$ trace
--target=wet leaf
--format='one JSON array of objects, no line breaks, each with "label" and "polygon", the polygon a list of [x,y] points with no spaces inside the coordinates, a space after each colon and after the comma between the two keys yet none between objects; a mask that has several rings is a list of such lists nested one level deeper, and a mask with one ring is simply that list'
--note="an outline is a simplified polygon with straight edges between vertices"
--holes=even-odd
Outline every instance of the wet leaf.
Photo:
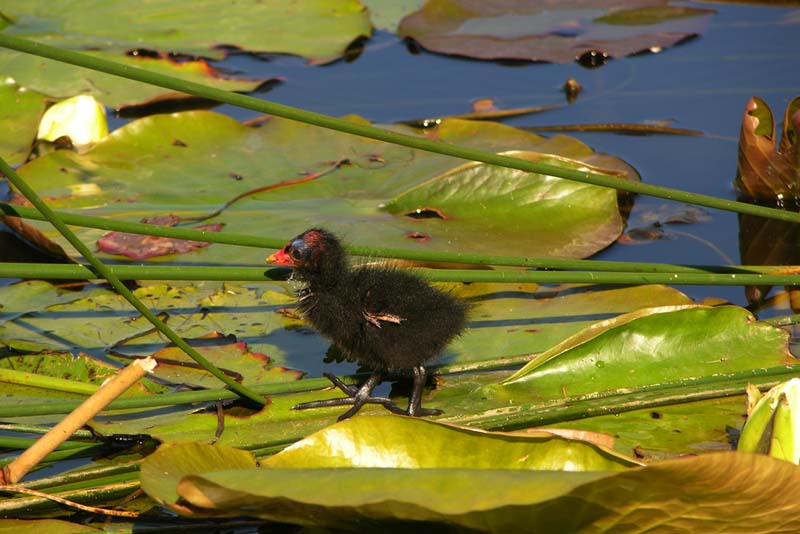
[{"label": "wet leaf", "polygon": [[[102,73],[39,57],[2,49],[0,53],[0,72],[13,75],[20,84],[55,99],[67,98],[78,94],[91,94],[107,107],[118,108],[192,98],[188,95]],[[231,91],[246,92],[252,91],[274,79],[244,79],[228,78],[212,67],[204,60],[190,61],[179,63],[167,57],[150,57],[130,56],[122,53],[87,50],[81,49],[81,53],[127,65]],[[47,44],[56,45],[61,44],[45,37],[40,39]]]},{"label": "wet leaf", "polygon": [[208,445],[201,443],[188,443],[175,446],[166,445],[161,447],[144,462],[141,467],[141,482],[142,488],[152,498],[162,504],[176,506],[179,496],[176,491],[177,485],[183,477],[189,474],[206,473],[217,470],[254,468],[257,460],[248,452],[221,445]]},{"label": "wet leaf", "polygon": [[[117,346],[128,340],[136,339],[152,330],[152,325],[141,317],[122,297],[109,290],[97,288],[88,292],[72,294],[74,298],[40,308],[23,307],[24,314],[15,314],[12,319],[0,324],[0,342],[14,347],[18,343],[28,343],[38,346],[40,350],[82,351],[95,355]],[[212,286],[199,288],[194,286],[176,287],[161,285],[138,288],[134,293],[143,303],[156,313],[164,312],[174,317],[173,327],[186,337],[199,337],[217,331],[227,334],[237,332],[243,313],[257,313],[261,316],[269,309],[247,309],[237,317],[223,314],[213,316],[211,321],[204,317],[208,312],[217,313],[227,310],[213,309],[201,310],[203,299],[216,293],[224,294],[228,302],[253,302],[252,290],[242,288],[237,292],[232,292]],[[263,321],[258,322],[259,333],[263,335],[283,323],[276,321],[272,327]],[[154,337],[160,345],[149,351],[139,351],[137,355],[147,355],[167,344],[166,340]],[[250,323],[256,322],[248,316]]]},{"label": "wet leaf", "polygon": [[[123,1],[97,2],[89,9],[76,9],[69,3],[59,4],[38,0],[23,3],[5,0],[0,3],[0,11],[14,23],[8,31],[53,46],[77,50],[127,64],[158,71],[233,91],[252,91],[267,80],[237,80],[225,78],[205,61],[176,61],[171,54],[220,60],[226,56],[225,47],[233,47],[252,52],[299,54],[316,63],[330,62],[341,57],[350,43],[362,36],[370,36],[371,30],[367,11],[355,0],[341,0],[334,6],[324,0],[315,0],[298,3],[287,0],[264,2],[250,0],[229,5],[222,11],[214,1],[195,2],[189,7],[161,0],[135,6]],[[44,59],[4,50],[0,52],[0,72],[13,77],[21,84],[51,96],[63,98],[82,93],[92,94],[110,107],[146,102],[157,97],[185,97],[157,87],[129,81]]]},{"label": "wet leaf", "polygon": [[[43,379],[42,388],[10,380],[1,379],[3,393],[12,396],[42,397],[46,399],[73,398],[77,395],[90,395],[104,382],[119,373],[119,368],[83,354],[57,353],[50,352],[43,354],[13,354],[0,359],[0,369],[6,369],[40,378],[52,378],[59,379],[51,383]],[[139,395],[165,389],[145,378],[125,392],[125,396]],[[74,382],[59,386],[59,380]]]},{"label": "wet leaf", "polygon": [[46,106],[47,102],[45,95],[19,86],[11,79],[7,78],[0,82],[0,156],[10,165],[15,166],[24,162],[32,148],[40,118]]},{"label": "wet leaf", "polygon": [[569,428],[608,433],[614,438],[614,450],[626,455],[633,456],[648,464],[682,455],[692,455],[733,450],[735,435],[744,423],[745,406],[744,397],[739,396],[667,405],[570,421],[556,424],[555,428]]},{"label": "wet leaf", "polygon": [[400,20],[405,16],[421,8],[424,4],[426,0],[361,0],[361,3],[369,9],[370,19],[375,29],[384,30],[395,33]]},{"label": "wet leaf", "polygon": [[[251,384],[292,381],[301,378],[302,372],[269,365],[271,360],[267,355],[249,351],[246,343],[238,341],[234,338],[214,334],[204,338],[189,340],[190,344],[202,355],[214,365],[240,383]],[[153,354],[159,363],[154,373],[156,377],[177,384],[184,384],[196,387],[219,387],[219,381],[198,365],[178,347],[170,346],[162,349]]]},{"label": "wet leaf", "polygon": [[[85,155],[60,150],[22,166],[19,173],[54,205],[101,216],[139,220],[143,214],[158,215],[169,212],[181,217],[204,215],[240,194],[265,186],[329,170],[316,179],[242,198],[209,222],[224,222],[226,231],[255,235],[264,234],[264,213],[270,213],[270,235],[293,236],[313,224],[327,227],[359,245],[539,256],[588,255],[614,242],[623,225],[615,191],[481,164],[463,164],[458,160],[274,118],[260,128],[251,128],[212,112],[189,112],[154,116],[133,122],[114,132]],[[495,151],[520,150],[514,154],[572,168],[601,168],[638,180],[635,171],[619,159],[596,153],[576,139],[564,136],[545,138],[499,124],[447,119],[434,129],[395,128],[402,132]],[[207,247],[181,259],[190,262],[230,262],[229,247]],[[262,264],[264,253],[251,247],[237,249],[238,262]],[[427,208],[430,214],[438,208],[447,219],[418,219],[405,214]],[[98,238],[98,230],[78,229],[78,235],[88,243]],[[423,201],[434,192],[438,206]],[[329,169],[344,156],[350,163]],[[193,183],[192,195],[186,195],[186,183]],[[534,202],[539,194],[545,201]]]},{"label": "wet leaf", "polygon": [[[721,531],[735,533],[793,532],[800,527],[794,493],[800,489],[800,468],[762,455],[723,453],[680,459],[622,471],[545,471],[514,462],[526,448],[525,439],[488,434],[469,436],[419,419],[402,424],[417,431],[410,436],[407,429],[392,440],[374,436],[372,425],[381,418],[392,422],[396,417],[368,418],[359,416],[347,423],[367,434],[338,433],[339,424],[322,431],[316,439],[271,458],[262,469],[246,466],[253,460],[241,457],[242,452],[197,445],[162,448],[145,460],[142,469],[143,485],[148,493],[180,513],[200,516],[217,515],[249,515],[282,522],[329,528],[384,528],[397,522],[424,521],[489,531],[514,531],[522,524],[532,531],[642,533],[652,529],[654,519],[664,531]],[[384,446],[398,451],[424,449],[426,444],[432,443],[432,455],[422,455],[424,467],[409,469],[397,465],[415,465],[402,456],[383,456]],[[564,438],[536,438],[526,441],[529,449],[568,443]],[[456,437],[454,454],[437,455],[436,450],[447,450],[447,444],[439,442],[442,436]],[[331,451],[357,459],[352,462],[330,461],[325,452]],[[297,456],[303,468],[280,464],[282,455]],[[190,505],[174,504],[179,494]],[[480,447],[481,454],[465,454],[474,447]],[[479,466],[467,465],[477,459]],[[342,469],[346,463],[356,468]]]},{"label": "wet leaf", "polygon": [[74,262],[60,245],[54,242],[41,231],[21,218],[0,214],[0,223],[4,224],[8,229],[28,246],[37,251],[43,252],[50,257],[51,262],[54,258],[57,262],[59,259],[66,263]]},{"label": "wet leaf", "polygon": [[[474,236],[484,234],[502,235],[504,240],[523,242],[532,231],[538,238],[538,245],[549,255],[560,257],[584,257],[601,248],[599,244],[622,231],[622,222],[614,201],[617,193],[612,190],[600,191],[597,187],[585,184],[580,186],[573,182],[545,175],[538,175],[512,169],[500,168],[477,163],[467,163],[432,178],[390,200],[385,207],[388,212],[418,218],[418,214],[426,211],[437,213],[435,219],[456,221],[459,226]],[[539,162],[557,161],[567,167],[571,167],[571,163],[534,153],[515,151],[504,154]],[[554,204],[561,204],[565,209],[553,209]],[[426,226],[435,227],[434,220]],[[571,241],[566,235],[575,235]]]},{"label": "wet leaf", "polygon": [[751,312],[734,306],[711,307],[690,305],[647,308],[596,323],[538,355],[519,371],[505,381],[508,386],[535,385],[538,395],[556,397],[563,394],[563,387],[572,395],[681,380],[790,363],[794,360],[788,352],[786,332],[765,323],[756,322]]},{"label": "wet leaf", "polygon": [[622,4],[605,0],[559,2],[557,5],[545,2],[522,3],[511,0],[477,3],[466,0],[431,0],[422,9],[402,19],[398,31],[399,35],[413,39],[426,49],[436,52],[480,59],[511,59],[568,63],[590,54],[602,58],[623,56],[650,50],[656,52],[702,32],[713,10],[672,6],[665,0],[641,0]]},{"label": "wet leaf", "polygon": [[82,382],[88,384],[100,385],[107,379],[117,373],[118,369],[106,363],[102,363],[82,355],[77,357],[70,354],[48,353],[44,354],[11,355],[0,360],[0,367],[17,371],[40,374],[46,376]]},{"label": "wet leaf", "polygon": [[751,200],[772,201],[780,201],[785,197],[795,199],[800,196],[800,164],[798,142],[798,132],[800,132],[800,97],[796,97],[788,104],[784,115],[781,139],[776,150],[776,127],[770,107],[761,98],[753,97],[747,104],[743,118],[739,141],[739,154],[737,176],[735,184],[741,193]]},{"label": "wet leaf", "polygon": [[102,529],[91,527],[87,525],[55,519],[0,519],[0,534],[17,534],[26,530],[40,534],[73,534],[97,532],[102,532]]},{"label": "wet leaf", "polygon": [[[109,232],[96,241],[99,250],[108,254],[121,255],[134,259],[143,259],[172,254],[182,254],[209,246],[209,242],[203,242],[120,232]],[[180,221],[176,216],[144,218],[141,222],[163,226],[175,226]],[[218,232],[222,229],[223,223],[195,226],[193,229],[203,231]]]},{"label": "wet leaf", "polygon": [[528,469],[562,471],[619,471],[637,463],[589,442],[552,435],[545,431],[509,434],[488,432],[443,424],[423,419],[389,415],[355,417],[330,426],[301,440],[261,463],[264,468],[383,468],[428,469]]},{"label": "wet leaf", "polygon": [[80,294],[66,292],[58,289],[49,283],[37,280],[29,280],[6,286],[0,287],[0,325],[9,320],[20,316],[32,311],[40,310],[52,304],[81,298]]},{"label": "wet leaf", "polygon": [[449,346],[445,361],[454,360],[459,363],[484,360],[489,356],[514,356],[539,353],[596,322],[641,307],[690,304],[691,300],[677,290],[664,286],[639,286],[620,288],[594,288],[590,286],[565,285],[556,287],[521,284],[470,284],[460,289],[459,293],[471,301],[469,328]]}]

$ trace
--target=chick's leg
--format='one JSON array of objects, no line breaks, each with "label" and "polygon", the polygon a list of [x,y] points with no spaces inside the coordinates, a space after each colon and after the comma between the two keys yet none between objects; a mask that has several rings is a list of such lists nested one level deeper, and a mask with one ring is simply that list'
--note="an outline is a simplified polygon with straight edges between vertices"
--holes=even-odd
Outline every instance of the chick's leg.
[{"label": "chick's leg", "polygon": [[421,402],[423,389],[426,382],[426,370],[421,364],[413,368],[414,375],[413,380],[413,386],[409,402],[409,406],[407,411],[407,415],[420,417],[427,416],[441,415],[444,411],[437,409],[429,409],[421,407]]}]

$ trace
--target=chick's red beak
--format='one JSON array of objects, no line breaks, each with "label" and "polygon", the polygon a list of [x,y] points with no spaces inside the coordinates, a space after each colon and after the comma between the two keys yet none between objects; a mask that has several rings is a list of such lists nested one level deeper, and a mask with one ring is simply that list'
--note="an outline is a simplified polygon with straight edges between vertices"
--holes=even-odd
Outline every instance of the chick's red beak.
[{"label": "chick's red beak", "polygon": [[267,257],[265,262],[272,264],[282,266],[287,266],[291,267],[295,266],[295,262],[293,260],[290,255],[286,254],[285,248]]}]

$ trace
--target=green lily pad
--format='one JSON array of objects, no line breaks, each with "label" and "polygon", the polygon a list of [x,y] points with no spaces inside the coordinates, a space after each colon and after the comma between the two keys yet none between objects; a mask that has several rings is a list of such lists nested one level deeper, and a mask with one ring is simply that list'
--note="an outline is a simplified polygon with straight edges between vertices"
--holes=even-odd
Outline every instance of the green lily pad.
[{"label": "green lily pad", "polygon": [[29,280],[6,286],[0,287],[0,325],[9,320],[33,311],[40,310],[50,305],[80,299],[82,295],[78,293],[71,293],[60,290],[48,282],[36,280]]},{"label": "green lily pad", "polygon": [[[51,295],[42,298],[38,307],[32,303],[18,312],[12,313],[0,323],[0,345],[31,351],[54,350],[73,352],[85,352],[97,357],[112,348],[123,355],[142,356],[151,354],[168,344],[168,340],[153,331],[152,325],[144,319],[120,296],[109,290],[95,289],[86,293],[70,294],[70,301],[50,305]],[[283,328],[285,318],[273,312],[286,304],[287,297],[281,285],[264,283],[256,290],[239,286],[212,285],[174,287],[161,284],[139,288],[133,293],[146,305],[157,313],[167,314],[170,326],[185,338],[199,338],[217,332],[247,340],[258,351],[266,350],[266,338],[274,331]],[[14,288],[23,298],[26,293],[24,286],[18,284],[0,289],[0,295],[13,293]],[[45,291],[49,285],[43,282],[31,283],[40,291]],[[236,368],[235,362],[228,362],[225,367]]]},{"label": "green lily pad", "polygon": [[537,356],[504,382],[508,387],[534,384],[538,393],[552,398],[564,394],[564,388],[572,395],[681,380],[758,368],[792,364],[794,359],[788,351],[786,331],[757,321],[748,310],[733,306],[710,307],[690,305],[643,309],[596,323]]},{"label": "green lily pad", "polygon": [[[107,106],[115,109],[169,100],[189,99],[189,95],[95,71],[40,57],[0,48],[0,73],[12,77],[21,85],[55,99],[67,98],[79,94],[90,94]],[[272,79],[244,79],[228,78],[204,60],[195,60],[179,63],[167,57],[139,57],[101,51],[81,51],[85,54],[203,84],[230,91],[245,92],[253,91]]]},{"label": "green lily pad", "polygon": [[[396,416],[360,416],[323,429],[262,462],[261,466],[275,472],[291,468],[300,475],[308,469],[355,467],[365,472],[372,468],[411,469],[468,469],[491,470],[498,469],[521,470],[618,471],[637,464],[630,460],[583,441],[571,440],[545,433],[534,435],[495,434],[445,425],[423,420]],[[214,451],[214,462],[204,460],[206,447],[199,444],[161,448],[142,465],[143,488],[158,501],[169,505],[175,502],[175,480],[181,478],[176,471],[183,468],[185,476],[231,468],[223,454],[235,450],[222,447],[222,452]],[[185,469],[187,463],[201,465],[202,469]],[[179,467],[164,468],[166,464]],[[188,458],[180,461],[175,457]],[[385,439],[390,434],[394,439]]]},{"label": "green lily pad", "polygon": [[[467,164],[466,169],[459,160],[373,141],[276,118],[256,130],[213,112],[189,112],[146,117],[115,131],[84,155],[61,150],[22,166],[19,173],[55,206],[77,209],[84,213],[138,221],[143,216],[198,216],[212,212],[239,194],[312,173],[321,173],[316,179],[243,198],[208,222],[224,223],[226,231],[255,235],[268,233],[290,237],[312,225],[324,225],[358,244],[500,254],[558,255],[587,256],[612,243],[623,229],[615,191],[549,177],[522,174],[491,166]],[[600,167],[638,180],[635,171],[617,158],[595,153],[580,141],[564,136],[545,138],[499,124],[448,119],[436,128],[424,130],[396,126],[402,132],[495,151],[523,150],[525,158],[538,158],[568,166]],[[230,247],[212,246],[181,256],[182,261],[231,263]],[[244,247],[236,252],[239,263],[263,264],[264,252]],[[415,210],[429,206],[450,218],[420,219]],[[99,230],[81,229],[77,233],[86,242],[95,242],[102,234]],[[430,206],[421,198],[430,187],[440,188]],[[454,178],[465,186],[460,189],[446,185]],[[345,156],[349,164],[332,165]],[[187,195],[186,183],[192,183],[191,195]]]},{"label": "green lily pad", "polygon": [[638,458],[647,463],[673,458],[679,455],[698,454],[732,450],[733,432],[742,428],[745,411],[745,400],[743,394],[733,397],[704,400],[656,407],[608,415],[603,415],[551,425],[556,428],[568,428],[607,433],[614,438],[614,450]]},{"label": "green lily pad", "polygon": [[13,166],[23,163],[32,149],[41,116],[47,106],[47,97],[41,93],[21,87],[12,80],[7,79],[0,81],[0,156],[8,163]]},{"label": "green lily pad", "polygon": [[632,310],[632,306],[643,307],[690,304],[691,300],[679,291],[666,286],[599,287],[567,285],[553,287],[528,284],[470,284],[459,288],[459,294],[472,302],[469,328],[449,346],[445,361],[454,360],[459,363],[484,360],[489,356],[519,356],[542,352],[601,319],[607,319]]},{"label": "green lily pad", "polygon": [[[269,365],[270,359],[267,355],[249,351],[246,343],[225,337],[216,333],[201,339],[194,339],[191,343],[195,349],[216,367],[234,376],[238,382],[247,384],[292,381],[301,378],[302,372]],[[219,387],[219,380],[200,367],[181,349],[171,345],[160,350],[153,355],[159,363],[154,373],[158,378],[177,384],[185,384],[197,387]]]},{"label": "green lily pad", "polygon": [[[402,193],[388,202],[384,208],[392,214],[416,217],[424,213],[433,214],[432,220],[427,222],[421,235],[429,235],[451,220],[456,221],[462,231],[482,240],[492,235],[516,242],[522,241],[533,232],[537,237],[537,244],[550,255],[560,257],[584,257],[605,246],[610,236],[621,234],[622,224],[615,201],[617,192],[611,189],[599,190],[596,186],[581,184],[545,175],[532,175],[526,172],[471,162],[434,177]],[[512,151],[503,154],[524,159],[547,162],[548,158],[532,152]],[[575,241],[568,241],[564,235],[567,228],[570,234],[583,237]],[[575,212],[579,206],[581,214],[577,219]],[[534,229],[532,221],[538,221]]]},{"label": "green lily pad", "polygon": [[406,17],[399,23],[398,34],[413,39],[426,49],[436,52],[480,59],[512,59],[569,63],[588,53],[603,57],[619,57],[649,50],[666,48],[701,32],[713,10],[669,5],[667,1],[639,0],[622,4],[606,0],[581,1],[575,0],[552,4],[537,2],[522,3],[511,0],[477,3],[466,0],[430,0],[418,11]]},{"label": "green lily pad", "polygon": [[[791,496],[800,488],[800,471],[794,465],[761,455],[722,453],[668,461],[641,468],[624,469],[624,463],[610,464],[612,470],[541,470],[536,467],[535,453],[543,446],[554,451],[574,448],[598,451],[594,446],[562,438],[526,437],[477,433],[394,416],[360,417],[326,429],[256,467],[243,451],[194,444],[159,449],[142,464],[142,484],[150,496],[182,514],[194,516],[246,515],[295,524],[328,528],[380,528],[403,522],[406,528],[419,521],[497,532],[524,529],[552,532],[606,532],[645,533],[655,525],[664,531],[790,532],[800,527],[800,507]],[[777,482],[784,491],[773,491]]]},{"label": "green lily pad", "polygon": [[53,45],[74,48],[101,48],[118,52],[144,48],[222,60],[225,54],[221,46],[233,46],[252,52],[262,52],[296,54],[318,62],[331,60],[340,56],[351,42],[361,36],[370,36],[369,16],[362,5],[354,0],[340,0],[334,5],[325,0],[309,0],[299,3],[288,0],[272,0],[268,2],[248,0],[229,5],[223,10],[212,0],[197,1],[190,6],[177,5],[167,0],[156,0],[135,6],[121,0],[101,1],[78,8],[68,3],[55,3],[39,0],[20,3],[5,0],[0,3],[0,11],[14,23],[6,31],[37,40],[47,36]]},{"label": "green lily pad", "polygon": [[[195,2],[189,7],[162,0],[134,6],[122,1],[96,2],[78,7],[71,4],[35,0],[22,3],[5,0],[0,2],[0,11],[4,19],[13,22],[4,31],[49,45],[76,50],[126,64],[160,72],[234,91],[252,91],[267,80],[245,80],[227,79],[204,60],[177,62],[167,54],[185,55],[200,58],[223,59],[226,54],[225,47],[233,47],[251,52],[283,53],[300,55],[315,63],[326,63],[340,58],[351,43],[360,37],[369,37],[371,29],[367,10],[357,0],[341,0],[333,6],[325,0],[316,0],[299,3],[288,0],[265,2],[250,0],[227,5],[223,11],[214,1]],[[12,77],[22,85],[54,97],[64,98],[83,93],[92,94],[105,104],[112,107],[144,103],[159,98],[184,98],[165,89],[130,81],[17,52],[2,50],[0,54],[0,73]]]},{"label": "green lily pad", "polygon": [[[222,445],[211,446],[203,443],[188,443],[177,445],[166,445],[159,448],[141,467],[141,479],[142,489],[158,502],[175,506],[179,496],[176,490],[178,484],[183,476],[190,473],[202,473],[216,470],[253,468],[257,465],[255,459],[251,453]],[[170,459],[165,464],[164,459]]]},{"label": "green lily pad", "polygon": [[565,471],[614,471],[633,466],[636,462],[584,441],[572,440],[542,432],[535,434],[512,434],[494,433],[443,424],[423,419],[389,415],[354,417],[326,428],[292,445],[261,463],[265,468],[357,468],[456,469],[460,468],[481,469],[527,469]]},{"label": "green lily pad", "polygon": [[361,0],[361,3],[369,9],[370,19],[375,29],[384,30],[395,33],[401,19],[407,15],[414,12],[424,6],[425,0]]},{"label": "green lily pad", "polygon": [[86,525],[55,519],[0,519],[0,534],[13,534],[26,531],[32,532],[34,531],[40,534],[75,534],[97,532],[102,532],[102,529],[90,527]]}]

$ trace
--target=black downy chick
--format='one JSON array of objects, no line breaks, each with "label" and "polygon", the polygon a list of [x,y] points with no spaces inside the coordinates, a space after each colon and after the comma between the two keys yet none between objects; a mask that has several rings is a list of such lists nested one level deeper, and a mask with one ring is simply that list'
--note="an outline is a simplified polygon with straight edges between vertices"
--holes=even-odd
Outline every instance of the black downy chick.
[{"label": "black downy chick", "polygon": [[[290,241],[284,248],[267,258],[268,263],[294,268],[293,277],[307,284],[299,292],[299,309],[307,321],[320,333],[334,342],[349,359],[373,369],[373,373],[359,389],[349,386],[330,373],[324,375],[349,397],[298,404],[293,409],[305,409],[331,406],[352,405],[338,420],[350,418],[366,403],[380,404],[394,413],[415,416],[440,415],[440,410],[422,408],[421,403],[422,392],[426,379],[425,363],[439,354],[464,328],[468,306],[466,302],[431,286],[412,274],[384,266],[350,267],[341,244],[335,235],[323,229],[315,228],[306,231]],[[380,383],[386,371],[413,369],[413,387],[407,410],[402,410],[389,398],[372,396],[372,390]]]}]

